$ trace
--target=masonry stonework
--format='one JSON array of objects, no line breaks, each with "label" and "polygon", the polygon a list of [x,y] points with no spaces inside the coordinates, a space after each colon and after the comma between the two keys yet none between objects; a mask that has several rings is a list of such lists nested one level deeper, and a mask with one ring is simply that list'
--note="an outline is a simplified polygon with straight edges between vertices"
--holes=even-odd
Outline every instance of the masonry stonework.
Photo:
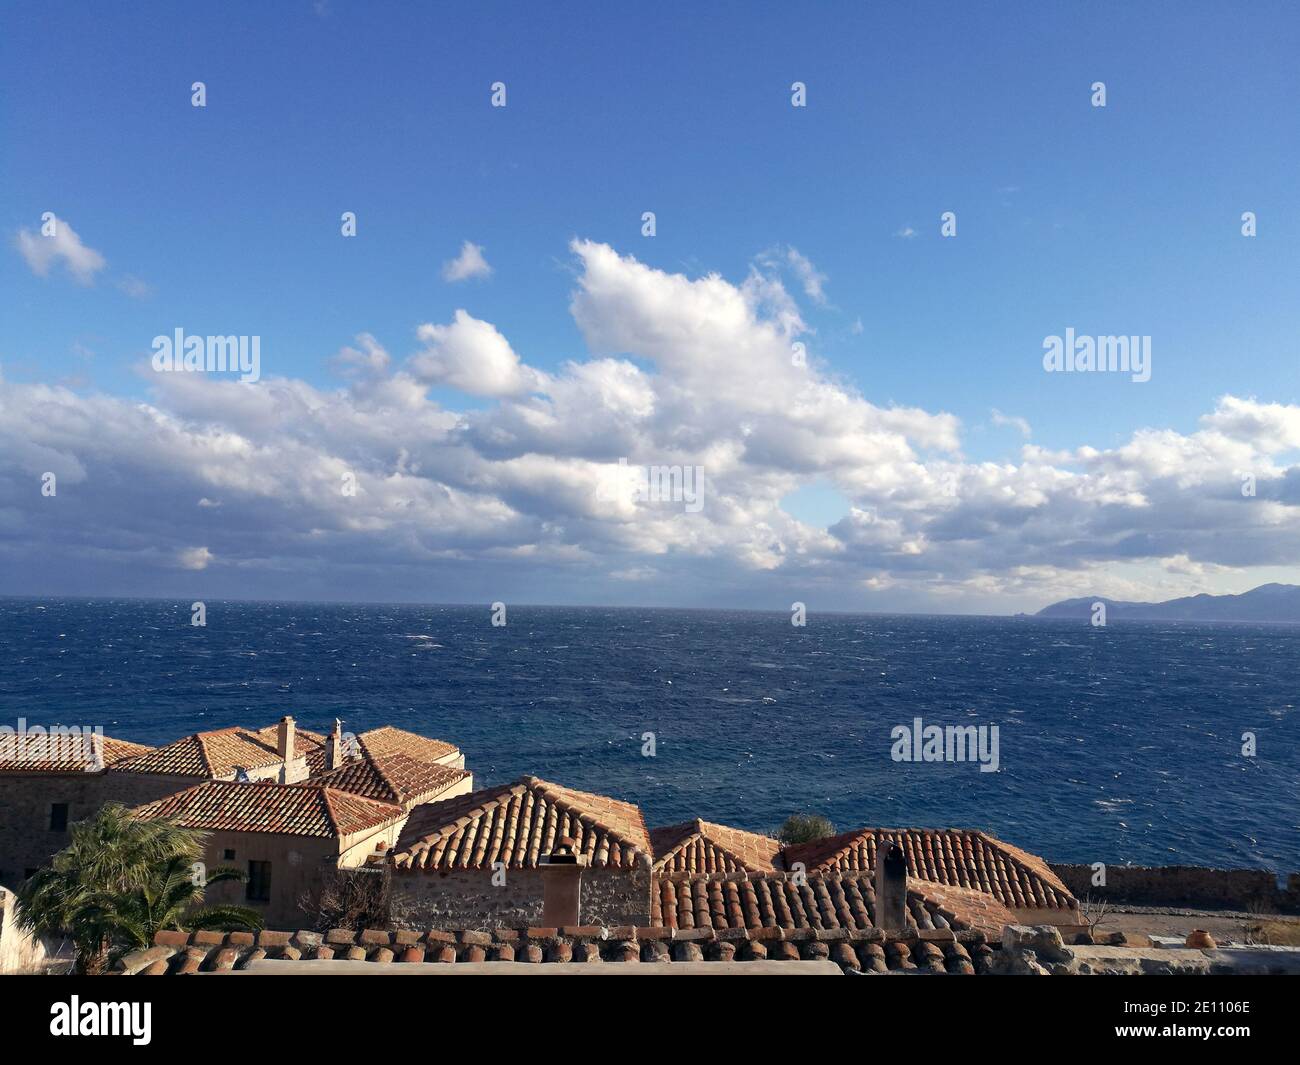
[{"label": "masonry stonework", "polygon": [[1216,909],[1246,910],[1260,908],[1284,912],[1300,912],[1300,875],[1291,873],[1285,888],[1279,886],[1278,875],[1266,870],[1220,869],[1185,866],[1144,867],[1140,866],[1106,865],[1106,887],[1093,886],[1094,871],[1091,865],[1052,864],[1053,870],[1078,899],[1092,898],[1138,905],[1159,905]]},{"label": "masonry stonework", "polygon": [[[543,906],[543,886],[540,872],[535,869],[505,869],[506,883],[499,887],[492,885],[492,870],[456,870],[443,873],[396,871],[392,883],[392,912],[394,927],[414,930],[443,927],[475,927],[496,928],[540,925]],[[584,870],[582,878],[580,924],[594,926],[649,925],[650,917],[651,872],[648,865],[630,870],[601,868]]]},{"label": "masonry stonework", "polygon": [[160,775],[101,772],[40,773],[0,771],[0,885],[16,890],[31,871],[44,865],[70,842],[69,830],[51,831],[51,808],[56,804],[67,804],[67,823],[69,827],[92,816],[107,802],[120,802],[131,807],[155,800],[196,783],[193,778]]}]

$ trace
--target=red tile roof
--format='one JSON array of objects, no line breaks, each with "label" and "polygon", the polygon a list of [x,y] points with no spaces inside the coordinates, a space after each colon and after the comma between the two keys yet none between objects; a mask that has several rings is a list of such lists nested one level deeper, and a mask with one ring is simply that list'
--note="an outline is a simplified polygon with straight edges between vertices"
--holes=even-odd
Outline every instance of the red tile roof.
[{"label": "red tile roof", "polygon": [[576,853],[587,856],[592,867],[649,868],[652,860],[651,842],[638,806],[551,783],[527,775],[516,782],[417,807],[413,811],[394,850],[394,864],[399,869],[442,870],[491,867],[495,862],[504,862],[508,868],[533,868],[564,836],[574,839]]},{"label": "red tile roof", "polygon": [[391,726],[381,726],[358,735],[359,745],[374,758],[392,754],[402,754],[420,761],[436,761],[458,753],[458,748],[451,743],[426,737]]},{"label": "red tile roof", "polygon": [[711,874],[743,871],[754,872],[771,872],[777,869],[776,861],[782,846],[777,839],[697,819],[682,824],[657,828],[651,831],[656,870],[667,873]]},{"label": "red tile roof", "polygon": [[361,757],[347,760],[335,769],[311,774],[311,782],[379,800],[405,805],[416,803],[441,794],[470,777],[469,771],[433,762],[420,761],[401,753],[372,756],[364,749]]},{"label": "red tile roof", "polygon": [[[673,928],[752,929],[766,927],[788,929],[810,928],[863,930],[877,927],[873,877],[869,875],[813,875],[800,879],[781,873],[762,876],[657,876],[652,890],[650,924]],[[958,915],[925,895],[922,890],[908,890],[908,927],[913,929],[960,928],[970,927]]]},{"label": "red tile roof", "polygon": [[[277,748],[275,725],[257,731],[236,726],[192,734],[167,745],[118,762],[112,767],[115,772],[160,774],[212,778],[228,777],[239,768],[258,769],[281,761]],[[323,742],[323,736],[298,729],[295,736],[295,753],[300,756],[309,753]]]},{"label": "red tile roof", "polygon": [[906,857],[909,877],[985,892],[1010,909],[1075,908],[1078,904],[1065,886],[1041,859],[977,830],[884,829],[867,828],[784,849],[782,858],[788,870],[801,861],[808,872],[869,872],[874,869],[875,851],[882,838],[898,844]]},{"label": "red tile roof", "polygon": [[0,734],[0,771],[61,773],[84,772],[91,768],[98,752],[101,767],[107,767],[126,758],[143,754],[153,749],[148,746],[106,736],[100,744],[95,736],[42,736],[27,734]]},{"label": "red tile roof", "polygon": [[[375,760],[399,754],[418,762],[437,763],[459,753],[459,749],[448,742],[423,736],[390,726],[384,726],[358,734],[355,738],[356,744],[351,758],[367,757]],[[313,776],[326,772],[328,737],[322,737],[322,746],[309,752],[308,757],[309,770]]]},{"label": "red tile roof", "polygon": [[400,819],[404,812],[400,806],[373,800],[341,790],[309,784],[241,783],[226,781],[208,781],[135,809],[136,816],[145,819],[167,817],[176,819],[186,827],[203,830],[269,833],[327,838],[345,836]]}]

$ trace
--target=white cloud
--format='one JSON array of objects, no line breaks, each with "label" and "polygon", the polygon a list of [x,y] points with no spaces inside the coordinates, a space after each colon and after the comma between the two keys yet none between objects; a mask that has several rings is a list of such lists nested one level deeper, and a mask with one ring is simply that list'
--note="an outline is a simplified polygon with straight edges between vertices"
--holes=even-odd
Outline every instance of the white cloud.
[{"label": "white cloud", "polygon": [[492,269],[483,255],[484,248],[467,240],[463,244],[460,252],[457,257],[444,263],[442,270],[442,278],[449,282],[457,282],[469,279],[485,278],[491,275]]},{"label": "white cloud", "polygon": [[912,226],[902,226],[895,234],[895,236],[905,239],[911,239],[917,237],[917,232]]},{"label": "white cloud", "polygon": [[758,256],[756,261],[761,266],[768,270],[786,269],[794,275],[805,295],[815,304],[823,307],[829,304],[824,290],[828,277],[816,268],[810,259],[792,246],[776,246]]},{"label": "white cloud", "polygon": [[194,571],[205,570],[213,558],[211,551],[205,546],[181,549],[178,553],[177,560],[178,564],[182,569]]},{"label": "white cloud", "polygon": [[47,277],[53,264],[61,262],[76,281],[84,285],[92,284],[95,274],[106,266],[106,261],[101,253],[85,245],[71,225],[65,219],[57,218],[52,222],[53,230],[48,236],[39,231],[34,233],[22,228],[16,236],[16,244],[31,270],[38,276]]},{"label": "white cloud", "polygon": [[1020,432],[1026,439],[1032,435],[1032,430],[1028,421],[1024,417],[1004,415],[1000,410],[993,408],[990,413],[992,424],[999,427],[1011,427]]},{"label": "white cloud", "polygon": [[427,347],[409,361],[411,370],[418,379],[451,387],[474,396],[499,397],[519,395],[537,387],[540,379],[537,373],[524,366],[504,336],[491,324],[474,318],[462,309],[458,309],[450,325],[424,324],[418,327],[417,336]]},{"label": "white cloud", "polygon": [[800,253],[797,249],[791,247],[786,250],[788,260],[802,284],[805,294],[815,303],[819,305],[826,305],[827,299],[824,290],[824,284],[828,280],[825,274],[819,272],[808,258]]},{"label": "white cloud", "polygon": [[[951,413],[875,405],[840,380],[791,359],[791,344],[809,334],[781,281],[759,268],[740,282],[663,272],[590,240],[573,242],[578,271],[571,309],[589,351],[547,374],[528,366],[496,327],[459,309],[450,323],[419,326],[422,348],[405,361],[394,360],[372,335],[362,334],[335,358],[346,379],[336,390],[273,376],[251,385],[194,374],[161,375],[150,403],[0,378],[0,492],[9,503],[0,538],[0,562],[16,568],[26,559],[98,560],[105,568],[156,567],[159,557],[196,568],[221,558],[215,574],[367,575],[365,581],[435,564],[500,582],[502,567],[580,584],[590,574],[612,577],[628,588],[805,587],[831,595],[856,587],[961,603],[999,595],[1051,598],[1097,591],[1133,598],[1264,567],[1300,566],[1300,469],[1281,457],[1300,446],[1300,407],[1225,395],[1190,434],[1144,427],[1116,446],[1049,450],[1026,443],[1016,463],[969,462],[961,456],[962,426]],[[694,513],[637,497],[628,466],[703,466],[704,506]],[[781,501],[812,481],[849,500],[849,514],[828,530],[807,525],[782,509]],[[59,502],[75,498],[77,521],[60,520],[29,486],[47,470],[59,474]],[[432,384],[491,400],[482,410],[447,411],[428,395]],[[1256,478],[1257,495],[1241,495],[1242,472]],[[356,477],[356,495],[339,491],[345,473]]]}]

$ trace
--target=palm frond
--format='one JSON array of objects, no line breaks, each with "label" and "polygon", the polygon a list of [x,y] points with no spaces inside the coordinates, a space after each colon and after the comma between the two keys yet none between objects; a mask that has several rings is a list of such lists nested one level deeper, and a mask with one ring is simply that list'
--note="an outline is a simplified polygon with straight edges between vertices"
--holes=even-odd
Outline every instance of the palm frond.
[{"label": "palm frond", "polygon": [[263,916],[257,911],[248,907],[215,905],[197,909],[188,913],[186,923],[193,929],[211,929],[233,931],[255,931],[264,928]]}]

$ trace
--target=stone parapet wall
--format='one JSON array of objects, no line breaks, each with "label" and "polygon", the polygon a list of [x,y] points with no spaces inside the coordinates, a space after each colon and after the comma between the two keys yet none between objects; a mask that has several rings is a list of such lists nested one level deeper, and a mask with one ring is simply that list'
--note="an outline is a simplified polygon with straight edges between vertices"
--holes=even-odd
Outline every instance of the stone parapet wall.
[{"label": "stone parapet wall", "polygon": [[[457,927],[471,926],[489,928],[531,926],[540,923],[544,898],[541,874],[535,869],[504,869],[505,884],[494,885],[492,869],[478,870],[455,870],[443,873],[408,870],[394,871],[391,887],[392,922],[402,928]],[[581,918],[586,925],[647,925],[650,919],[651,872],[648,867],[625,870],[589,869],[583,873],[581,889]]]},{"label": "stone parapet wall", "polygon": [[767,928],[722,930],[618,926],[574,926],[557,928],[501,928],[490,931],[349,930],[242,933],[198,932],[159,932],[154,947],[127,955],[118,968],[127,975],[179,975],[244,968],[263,959],[296,961],[350,961],[389,964],[477,965],[487,962],[546,964],[660,964],[714,962],[832,962],[845,972],[971,975],[989,970],[993,952],[982,933],[938,930],[892,937],[877,929],[859,931]]},{"label": "stone parapet wall", "polygon": [[1146,906],[1164,905],[1178,907],[1291,913],[1300,911],[1300,874],[1293,873],[1288,876],[1285,887],[1280,886],[1277,875],[1266,870],[1228,870],[1189,866],[1166,866],[1154,867],[1111,865],[1105,867],[1106,886],[1093,887],[1094,871],[1092,865],[1052,864],[1053,870],[1077,898]]}]

